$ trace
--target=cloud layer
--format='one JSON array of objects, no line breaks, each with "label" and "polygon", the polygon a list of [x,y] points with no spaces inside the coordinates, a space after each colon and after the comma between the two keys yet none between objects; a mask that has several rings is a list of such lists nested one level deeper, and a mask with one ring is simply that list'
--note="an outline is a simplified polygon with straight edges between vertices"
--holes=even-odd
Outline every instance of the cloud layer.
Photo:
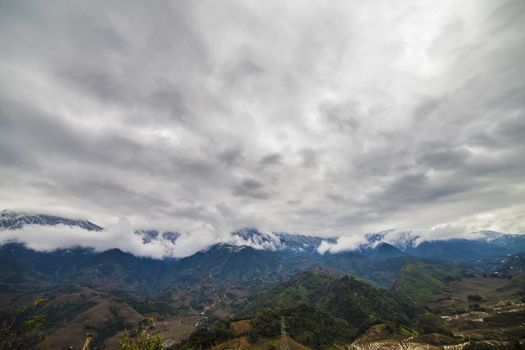
[{"label": "cloud layer", "polygon": [[27,225],[17,230],[0,230],[0,244],[13,242],[22,243],[28,248],[38,251],[53,251],[57,249],[66,249],[78,247],[92,248],[96,251],[103,251],[116,248],[133,254],[137,256],[149,257],[158,259],[188,256],[219,242],[219,238],[211,236],[208,231],[182,234],[174,240],[158,237],[145,242],[142,235],[135,233],[132,223],[127,220],[120,220],[101,231],[89,231],[75,226],[57,225],[53,226],[33,225]]},{"label": "cloud layer", "polygon": [[[189,244],[200,245],[241,226],[318,235],[347,235],[390,228],[425,230],[439,236],[475,229],[493,229],[511,232],[524,231],[525,199],[525,3],[521,0],[498,2],[488,0],[448,1],[328,1],[324,2],[158,1],[147,4],[137,1],[68,1],[48,3],[22,0],[0,4],[0,201],[6,208],[88,218],[106,227],[125,217],[133,227],[180,231]],[[86,237],[72,233],[80,241]]]}]

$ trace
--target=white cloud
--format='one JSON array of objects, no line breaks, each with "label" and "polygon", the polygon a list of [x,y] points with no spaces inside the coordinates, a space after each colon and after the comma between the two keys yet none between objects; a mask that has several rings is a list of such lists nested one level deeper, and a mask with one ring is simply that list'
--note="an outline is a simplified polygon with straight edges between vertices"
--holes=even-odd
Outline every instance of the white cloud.
[{"label": "white cloud", "polygon": [[363,244],[368,243],[364,235],[352,235],[350,236],[342,236],[337,239],[336,243],[331,243],[324,241],[321,243],[317,250],[320,254],[331,253],[338,253],[344,251],[356,250]]},{"label": "white cloud", "polygon": [[233,234],[226,236],[225,241],[227,243],[238,246],[249,246],[256,249],[274,250],[278,250],[283,248],[280,240],[278,236],[272,232],[259,231],[257,235],[252,236],[251,239],[245,239],[239,236]]},{"label": "white cloud", "polygon": [[174,244],[168,240],[160,238],[153,240],[147,244],[143,243],[142,236],[132,233],[136,231],[128,220],[123,219],[101,231],[90,231],[72,226],[58,225],[54,226],[32,225],[26,225],[19,229],[13,230],[0,230],[0,244],[11,242],[24,243],[28,248],[38,251],[52,251],[58,249],[66,249],[76,247],[93,248],[98,252],[116,248],[140,256],[150,257],[159,259],[167,257],[182,257],[190,255],[197,251],[205,248],[215,242],[216,238],[208,232],[194,232],[181,234],[177,239]]}]

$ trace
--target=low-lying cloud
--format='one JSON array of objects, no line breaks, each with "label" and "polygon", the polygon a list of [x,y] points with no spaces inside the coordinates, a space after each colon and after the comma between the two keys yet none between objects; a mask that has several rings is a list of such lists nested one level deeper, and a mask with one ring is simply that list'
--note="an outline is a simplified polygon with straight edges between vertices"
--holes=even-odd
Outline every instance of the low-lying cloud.
[{"label": "low-lying cloud", "polygon": [[[159,232],[155,231],[151,234],[136,229],[128,219],[121,219],[105,227],[102,231],[90,231],[76,226],[27,224],[17,229],[0,229],[0,245],[12,242],[21,243],[30,249],[49,252],[59,249],[66,249],[78,247],[91,248],[99,252],[116,248],[140,256],[158,259],[169,258],[180,258],[188,256],[218,243],[226,243],[238,246],[249,246],[253,248],[278,251],[285,248],[276,234],[270,231],[260,231],[248,240],[238,235],[225,232],[221,234],[215,234],[206,227],[197,228],[193,231],[178,233],[169,231]],[[484,237],[483,231],[490,227],[495,218],[490,215],[484,215],[485,225],[466,225],[459,222],[436,226],[428,230],[420,231],[410,231],[394,229],[372,233],[359,233],[335,236],[336,241],[326,240],[321,242],[317,249],[320,254],[331,254],[360,249],[364,246],[373,247],[381,242],[385,242],[399,247],[416,246],[425,241],[445,240],[454,238],[475,239]],[[513,223],[525,217],[521,216],[502,219]],[[370,235],[376,235],[382,238],[370,245]],[[478,217],[478,223],[483,220]]]},{"label": "low-lying cloud", "polygon": [[332,243],[324,241],[321,243],[317,250],[320,254],[331,253],[338,253],[344,251],[356,250],[362,245],[366,243],[367,241],[364,235],[355,235],[351,236],[338,237],[336,243]]},{"label": "low-lying cloud", "polygon": [[121,220],[101,231],[89,231],[75,226],[59,225],[54,226],[32,225],[26,225],[19,229],[11,230],[0,230],[0,244],[11,242],[22,243],[28,248],[38,251],[53,251],[59,249],[66,249],[78,247],[91,248],[98,252],[116,248],[133,254],[137,256],[148,257],[159,259],[170,257],[181,257],[188,256],[216,242],[218,238],[199,232],[181,234],[174,242],[168,238],[162,236],[145,243],[142,235],[136,234],[129,221]]}]

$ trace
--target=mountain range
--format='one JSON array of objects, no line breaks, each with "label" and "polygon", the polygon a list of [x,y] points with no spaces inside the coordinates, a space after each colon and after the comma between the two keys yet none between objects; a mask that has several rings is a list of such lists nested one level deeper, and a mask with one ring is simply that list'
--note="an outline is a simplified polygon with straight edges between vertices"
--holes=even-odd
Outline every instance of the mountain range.
[{"label": "mountain range", "polygon": [[[144,322],[150,316],[159,317],[159,325],[173,341],[179,341],[191,335],[189,342],[182,342],[174,348],[186,349],[211,346],[219,341],[246,341],[241,337],[249,335],[251,341],[267,341],[278,334],[281,314],[288,315],[293,338],[316,349],[329,347],[334,341],[350,342],[378,323],[386,324],[392,332],[415,326],[411,320],[423,314],[428,305],[440,300],[451,282],[478,275],[518,277],[525,269],[521,253],[525,251],[525,235],[483,232],[472,235],[472,239],[456,238],[445,240],[426,241],[413,232],[384,231],[365,234],[362,243],[348,250],[321,252],[320,246],[338,246],[339,239],[278,232],[263,232],[253,228],[244,228],[234,231],[224,239],[186,257],[157,259],[138,256],[115,248],[101,251],[82,246],[42,251],[33,250],[15,238],[17,233],[39,227],[54,227],[68,234],[71,227],[89,234],[102,235],[108,231],[93,222],[49,215],[27,214],[4,211],[0,213],[0,233],[16,239],[3,240],[0,245],[0,294],[4,301],[0,305],[0,319],[5,318],[14,306],[22,306],[35,296],[45,296],[47,320],[43,324],[44,335],[53,337],[49,341],[58,348],[67,347],[88,331],[95,333],[94,344],[99,348],[115,348],[112,343],[124,329]],[[148,245],[160,242],[175,246],[180,243],[181,235],[175,231],[147,229],[129,233],[140,237],[139,244]],[[249,318],[252,329],[247,333],[238,332],[215,321],[226,317]],[[515,281],[511,288],[521,288]]]},{"label": "mountain range", "polygon": [[[262,232],[253,228],[244,228],[232,232],[226,242],[220,242],[189,256],[178,259],[167,258],[162,260],[136,256],[118,249],[112,249],[100,252],[88,247],[76,247],[43,252],[34,251],[15,241],[6,242],[0,247],[1,273],[4,283],[13,280],[26,281],[30,280],[46,284],[73,282],[109,290],[118,289],[136,293],[157,293],[161,290],[175,286],[190,286],[207,281],[224,285],[228,283],[243,283],[256,285],[255,281],[273,282],[283,280],[292,274],[318,266],[330,269],[342,270],[365,279],[381,287],[390,288],[397,280],[400,272],[408,262],[423,259],[444,263],[468,263],[482,265],[494,259],[525,250],[525,235],[515,235],[492,232],[485,232],[473,239],[455,239],[418,242],[418,236],[410,232],[396,233],[397,241],[391,240],[391,231],[365,234],[366,242],[352,250],[321,254],[318,249],[323,244],[337,244],[337,238],[327,238],[277,232]],[[86,220],[77,220],[47,215],[32,215],[3,211],[0,215],[0,230],[15,232],[23,227],[32,227],[36,225],[77,227],[89,231],[104,231],[102,227]],[[133,233],[142,237],[142,244],[146,245],[156,240],[163,240],[176,245],[179,233],[168,231],[160,232],[156,230],[138,230]]]},{"label": "mountain range", "polygon": [[[366,256],[374,260],[379,260],[399,256],[411,256],[448,261],[471,261],[478,260],[493,256],[516,253],[525,250],[525,234],[510,234],[491,231],[483,231],[474,233],[466,238],[451,238],[444,240],[423,240],[416,232],[406,231],[387,230],[382,232],[368,233],[364,235],[364,242],[355,247],[347,248],[346,251],[352,251]],[[337,245],[338,237],[321,237],[281,232],[263,232],[253,228],[243,228],[234,231],[219,244],[235,246],[247,246],[258,250],[275,251],[285,251],[292,254],[320,255],[320,248],[322,244],[329,246]],[[89,231],[103,231],[104,228],[88,220],[73,219],[50,215],[36,214],[28,214],[3,210],[0,214],[0,230],[16,230],[28,225],[49,226],[61,226],[74,227]],[[143,244],[149,244],[157,240],[161,240],[175,245],[180,234],[174,231],[160,231],[153,229],[136,229],[134,234],[141,236]]]}]

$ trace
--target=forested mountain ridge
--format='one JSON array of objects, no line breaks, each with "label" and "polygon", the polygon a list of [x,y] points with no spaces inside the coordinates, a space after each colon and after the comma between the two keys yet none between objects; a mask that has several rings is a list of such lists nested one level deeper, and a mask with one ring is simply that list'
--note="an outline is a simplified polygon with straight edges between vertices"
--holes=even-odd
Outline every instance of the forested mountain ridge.
[{"label": "forested mountain ridge", "polygon": [[[210,347],[224,341],[266,348],[278,340],[281,318],[285,317],[295,345],[319,349],[355,342],[370,341],[377,336],[398,340],[418,335],[419,342],[449,344],[465,339],[455,335],[451,330],[464,332],[464,324],[446,323],[451,313],[468,315],[462,317],[476,319],[475,312],[484,312],[495,319],[486,324],[494,328],[508,322],[496,313],[501,302],[519,305],[523,268],[522,255],[511,253],[520,249],[522,236],[487,233],[474,240],[419,241],[410,233],[404,232],[395,243],[387,232],[366,235],[368,241],[355,249],[320,253],[319,245],[338,245],[338,239],[279,233],[264,233],[254,229],[241,229],[231,234],[232,240],[215,244],[183,258],[154,259],[142,257],[117,249],[100,250],[78,247],[41,251],[33,250],[15,240],[0,245],[0,292],[4,301],[0,306],[0,316],[4,318],[36,297],[43,297],[42,309],[47,317],[40,326],[38,342],[48,341],[59,347],[69,346],[89,332],[95,334],[93,342],[100,348],[114,349],[124,329],[138,327],[152,317],[156,320],[155,327],[165,335],[169,346],[176,344],[180,348]],[[90,222],[38,216],[25,219],[15,215],[17,221],[7,221],[0,232],[12,234],[37,227],[75,228],[96,235],[105,235],[104,228]],[[133,233],[144,244],[178,244],[180,235],[173,231],[141,230]],[[472,288],[470,294],[453,297],[462,288]],[[485,294],[485,284],[494,285],[492,297]],[[514,339],[512,327],[504,335]],[[439,341],[430,336],[429,332],[439,334]],[[244,331],[238,331],[239,325],[246,326]],[[39,312],[35,311],[29,317],[37,317]],[[467,287],[455,287],[463,282]],[[522,310],[517,306],[509,310]]]}]

